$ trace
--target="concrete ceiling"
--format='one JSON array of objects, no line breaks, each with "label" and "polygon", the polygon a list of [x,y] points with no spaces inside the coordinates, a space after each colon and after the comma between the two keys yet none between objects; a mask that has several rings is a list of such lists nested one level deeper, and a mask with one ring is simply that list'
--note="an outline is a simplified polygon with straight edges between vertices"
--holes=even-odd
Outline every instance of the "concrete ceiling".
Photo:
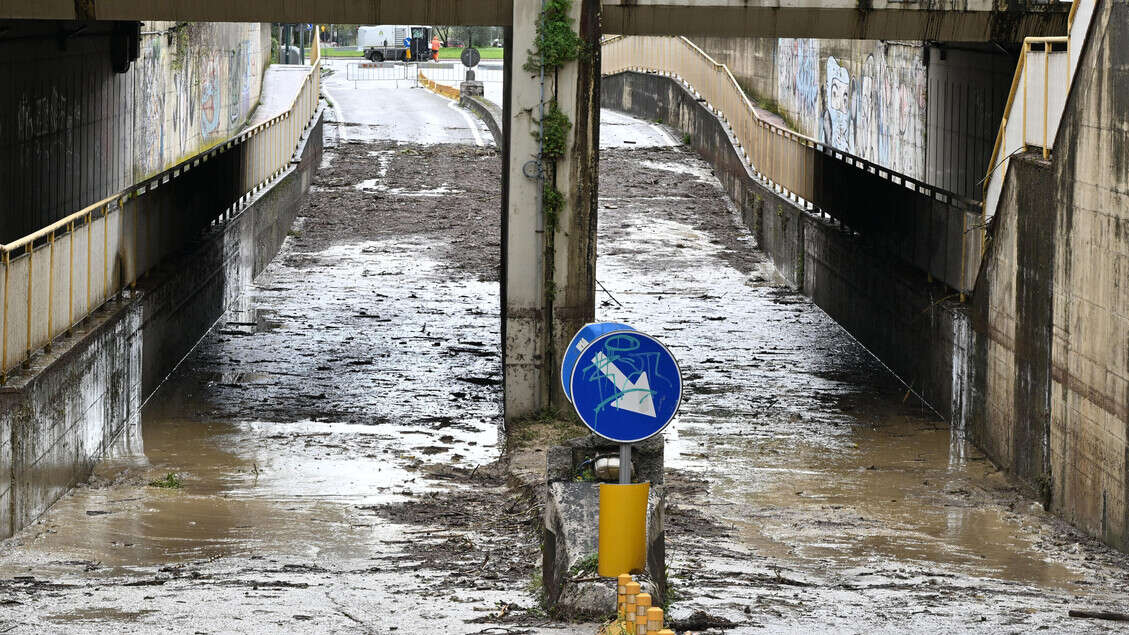
[{"label": "concrete ceiling", "polygon": [[[603,31],[610,34],[655,34],[929,40],[952,41],[1020,41],[1024,36],[1065,35],[1069,3],[1032,0],[736,0],[603,0]],[[0,19],[115,20],[160,20],[237,22],[307,22],[320,23],[511,25],[514,0],[86,0],[0,0]]]}]

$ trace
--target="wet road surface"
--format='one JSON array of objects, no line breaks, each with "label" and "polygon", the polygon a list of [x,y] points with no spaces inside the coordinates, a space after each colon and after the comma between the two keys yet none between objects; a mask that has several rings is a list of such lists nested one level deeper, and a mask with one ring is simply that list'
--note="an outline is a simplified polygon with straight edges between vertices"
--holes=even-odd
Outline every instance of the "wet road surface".
[{"label": "wet road surface", "polygon": [[[540,613],[531,581],[540,562],[535,501],[508,486],[499,459],[498,158],[494,149],[476,146],[460,115],[425,91],[405,88],[389,98],[407,112],[433,99],[449,127],[410,121],[387,140],[376,140],[387,128],[335,91],[349,129],[342,142],[331,124],[325,161],[284,251],[146,405],[140,429],[132,430],[92,479],[0,549],[0,632],[298,631],[502,633],[533,632],[592,633],[592,625],[553,624]],[[598,317],[627,321],[661,338],[679,358],[688,386],[680,417],[667,431],[670,502],[667,548],[675,594],[672,616],[689,621],[698,609],[732,622],[734,631],[1092,631],[1117,625],[1068,618],[1067,608],[1118,605],[1126,593],[1126,558],[1085,539],[1035,508],[821,312],[778,281],[741,226],[706,164],[679,148],[665,148],[679,133],[610,113],[602,130],[600,249]],[[180,489],[149,485],[173,473]]]},{"label": "wet road surface", "polygon": [[[420,87],[415,78],[415,65],[391,64],[387,67],[357,70],[358,62],[327,58],[324,65],[328,72],[323,79],[323,93],[329,97],[333,106],[330,116],[338,125],[333,127],[333,134],[345,141],[362,142],[389,140],[423,144],[456,143],[491,145],[493,141],[485,124],[466,111],[457,107],[449,100]],[[364,78],[353,82],[350,77]]]},{"label": "wet road surface", "polygon": [[672,508],[668,517],[668,558],[675,589],[674,618],[686,620],[698,609],[734,623],[732,632],[891,631],[1088,631],[1118,628],[1116,623],[1069,618],[1068,609],[1101,606],[1121,611],[1129,581],[1126,557],[1082,536],[1019,493],[991,463],[910,394],[904,386],[807,299],[784,286],[754,244],[707,164],[680,148],[605,152],[602,156],[598,278],[607,289],[598,305],[597,318],[626,322],[665,341],[683,368],[687,394],[676,421],[665,433]]}]

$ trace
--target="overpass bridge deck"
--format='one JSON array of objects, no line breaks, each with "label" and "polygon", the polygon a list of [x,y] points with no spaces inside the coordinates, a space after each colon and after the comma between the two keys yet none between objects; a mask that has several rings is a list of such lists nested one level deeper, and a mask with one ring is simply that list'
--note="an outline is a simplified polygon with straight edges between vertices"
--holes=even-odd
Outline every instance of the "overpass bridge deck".
[{"label": "overpass bridge deck", "polygon": [[[856,0],[602,0],[602,23],[604,32],[622,34],[730,35],[748,37],[793,37],[991,41],[1018,41],[1026,37],[1062,33],[1069,4],[1054,0],[946,0],[939,2],[928,0],[875,0],[862,9]],[[423,3],[397,0],[294,2],[290,0],[245,0],[237,3],[218,0],[102,0],[87,4],[61,0],[1,0],[0,19],[99,20],[158,20],[235,22],[307,22],[311,23],[513,25],[515,6],[534,0],[431,0]]]}]

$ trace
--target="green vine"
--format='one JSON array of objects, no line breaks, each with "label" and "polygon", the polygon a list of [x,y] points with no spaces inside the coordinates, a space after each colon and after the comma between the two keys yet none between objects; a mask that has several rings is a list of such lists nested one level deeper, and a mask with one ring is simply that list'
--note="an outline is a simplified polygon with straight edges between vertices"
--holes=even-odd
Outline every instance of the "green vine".
[{"label": "green vine", "polygon": [[543,82],[551,83],[551,94],[546,96],[547,111],[542,111],[538,130],[532,134],[539,139],[541,148],[538,158],[542,183],[541,209],[544,221],[543,250],[544,312],[550,322],[546,329],[546,352],[549,359],[555,359],[552,319],[558,289],[555,273],[556,254],[555,245],[556,235],[560,228],[560,218],[566,206],[566,197],[557,187],[557,162],[566,155],[568,136],[573,124],[559,106],[557,100],[558,72],[566,63],[577,60],[579,55],[589,53],[584,41],[573,29],[570,15],[573,0],[546,0],[537,25],[534,50],[530,50],[523,69],[540,74]]},{"label": "green vine", "polygon": [[565,204],[565,199],[563,193],[547,183],[544,188],[542,201],[545,218],[545,230],[548,232],[555,232],[558,228],[560,213],[563,209]]},{"label": "green vine", "polygon": [[171,46],[171,59],[170,66],[173,71],[180,71],[185,67],[189,52],[190,36],[188,28],[191,24],[187,22],[177,23],[177,24],[169,30],[169,44],[175,46]]},{"label": "green vine", "polygon": [[579,35],[572,30],[572,21],[569,15],[572,5],[572,0],[547,0],[536,30],[535,50],[530,51],[524,69],[531,72],[543,71],[547,74],[560,69],[565,63],[576,60],[580,52],[582,41]]},{"label": "green vine", "polygon": [[564,156],[566,147],[567,135],[572,125],[566,114],[560,110],[555,98],[550,104],[549,110],[541,121],[543,131],[541,140],[542,144],[541,156],[543,160],[555,162]]}]

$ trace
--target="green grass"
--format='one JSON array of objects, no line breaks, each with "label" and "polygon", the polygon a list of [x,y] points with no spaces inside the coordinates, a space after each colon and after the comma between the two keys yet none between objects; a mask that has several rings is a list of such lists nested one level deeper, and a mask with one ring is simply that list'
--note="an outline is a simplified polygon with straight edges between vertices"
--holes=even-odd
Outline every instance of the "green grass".
[{"label": "green grass", "polygon": [[[363,52],[355,49],[337,49],[321,48],[322,57],[358,58],[363,58]],[[311,53],[311,49],[307,48],[305,52],[307,60]]]},{"label": "green grass", "polygon": [[[492,60],[503,59],[503,49],[499,47],[476,47],[484,60]],[[464,48],[441,48],[439,52],[439,59],[459,59]]]},{"label": "green grass", "polygon": [[[354,49],[322,49],[322,54],[323,58],[364,58],[365,53]],[[498,47],[488,46],[478,50],[482,55],[482,60],[498,60],[502,59],[502,50]],[[463,49],[439,49],[439,60],[457,60],[463,53]],[[309,59],[309,49],[306,49],[306,58]]]},{"label": "green grass", "polygon": [[569,574],[570,578],[578,578],[586,575],[590,575],[596,573],[599,561],[597,553],[592,553],[585,556],[580,560],[570,569]]},{"label": "green grass", "polygon": [[324,57],[362,57],[364,52],[354,49],[332,49],[324,48],[320,51]]}]

